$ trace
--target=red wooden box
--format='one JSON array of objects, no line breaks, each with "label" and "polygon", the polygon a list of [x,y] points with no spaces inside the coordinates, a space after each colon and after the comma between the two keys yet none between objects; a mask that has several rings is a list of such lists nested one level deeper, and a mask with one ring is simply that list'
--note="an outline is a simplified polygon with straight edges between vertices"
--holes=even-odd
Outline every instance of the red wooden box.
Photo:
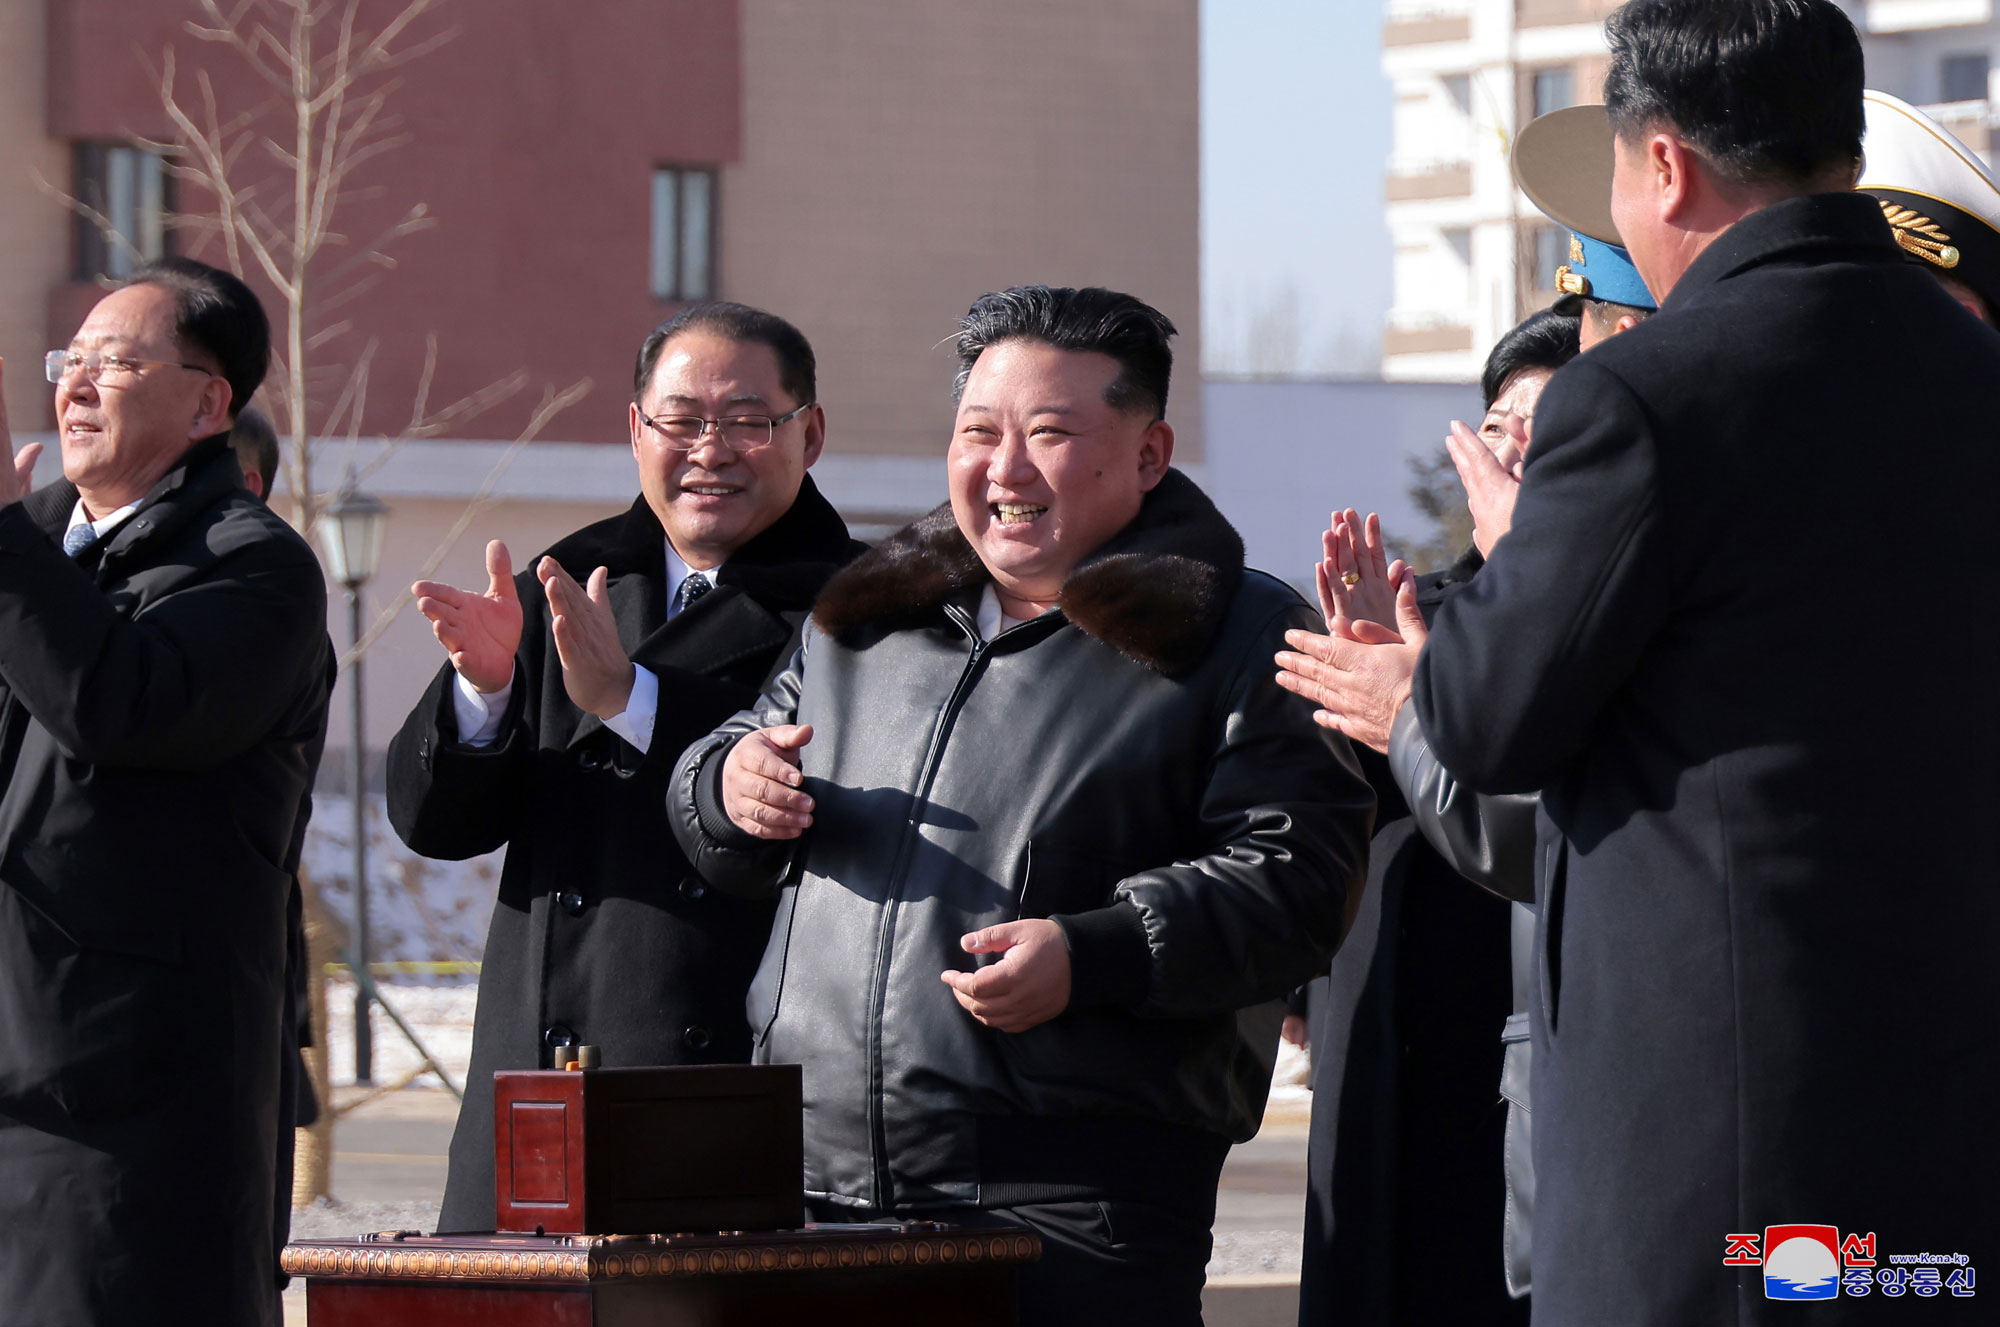
[{"label": "red wooden box", "polygon": [[282,1269],[307,1279],[307,1318],[312,1327],[430,1327],[449,1322],[494,1327],[755,1327],[796,1323],[827,1327],[1009,1327],[1016,1322],[1015,1271],[1040,1255],[1040,1240],[1018,1226],[972,1229],[912,1222],[898,1226],[825,1226],[765,1234],[590,1237],[499,1235],[420,1236],[410,1232],[292,1243],[283,1251]]},{"label": "red wooden box", "polygon": [[587,1235],[634,1232],[761,1231],[797,1228],[804,1220],[801,1070],[795,1065],[759,1066],[732,1065],[497,1072],[494,1085],[497,1230],[505,1232]]}]

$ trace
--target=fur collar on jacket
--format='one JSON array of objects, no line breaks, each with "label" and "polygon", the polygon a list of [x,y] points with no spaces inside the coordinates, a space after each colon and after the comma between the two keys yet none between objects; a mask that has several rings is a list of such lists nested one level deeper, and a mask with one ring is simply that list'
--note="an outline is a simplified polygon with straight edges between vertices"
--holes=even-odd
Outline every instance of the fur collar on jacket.
[{"label": "fur collar on jacket", "polygon": [[[1171,470],[1145,498],[1139,516],[1075,568],[1062,588],[1057,607],[1071,624],[1148,668],[1171,677],[1193,667],[1208,650],[1241,581],[1245,564],[1242,540],[1204,493],[1178,470]],[[833,578],[814,607],[814,619],[825,633],[853,648],[875,633],[932,625],[945,605],[981,591],[991,578],[959,529],[948,501],[880,544]]]}]

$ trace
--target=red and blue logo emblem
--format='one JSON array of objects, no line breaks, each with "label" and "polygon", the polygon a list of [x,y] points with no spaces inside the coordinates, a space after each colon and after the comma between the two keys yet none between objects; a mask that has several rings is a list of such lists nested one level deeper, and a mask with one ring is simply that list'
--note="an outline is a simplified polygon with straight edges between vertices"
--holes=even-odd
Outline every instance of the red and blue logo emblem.
[{"label": "red and blue logo emblem", "polygon": [[1767,1298],[1785,1300],[1820,1300],[1837,1298],[1840,1293],[1840,1234],[1835,1227],[1828,1225],[1795,1224],[1766,1227],[1763,1243],[1763,1271]]}]

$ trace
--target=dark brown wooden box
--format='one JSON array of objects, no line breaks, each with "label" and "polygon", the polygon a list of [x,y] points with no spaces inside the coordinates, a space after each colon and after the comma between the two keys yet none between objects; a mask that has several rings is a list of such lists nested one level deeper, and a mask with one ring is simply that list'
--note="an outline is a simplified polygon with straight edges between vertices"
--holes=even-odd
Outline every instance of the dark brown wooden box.
[{"label": "dark brown wooden box", "polygon": [[802,1073],[797,1065],[756,1066],[733,1065],[496,1072],[494,1093],[497,1230],[507,1232],[588,1235],[636,1232],[762,1231],[797,1228],[803,1221]]}]

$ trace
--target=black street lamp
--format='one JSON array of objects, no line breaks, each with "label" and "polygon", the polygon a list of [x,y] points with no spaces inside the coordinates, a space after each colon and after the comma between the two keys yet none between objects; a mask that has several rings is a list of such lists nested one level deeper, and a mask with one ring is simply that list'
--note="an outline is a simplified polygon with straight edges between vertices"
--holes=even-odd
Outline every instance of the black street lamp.
[{"label": "black street lamp", "polygon": [[372,1048],[368,973],[369,949],[367,877],[367,828],[363,798],[364,733],[361,641],[362,629],[361,590],[379,567],[388,509],[381,501],[353,489],[351,482],[321,513],[318,524],[328,571],[346,589],[353,655],[349,668],[351,719],[349,785],[353,822],[352,833],[355,924],[349,965],[356,978],[354,1021],[355,1082],[364,1086],[372,1085]]}]

